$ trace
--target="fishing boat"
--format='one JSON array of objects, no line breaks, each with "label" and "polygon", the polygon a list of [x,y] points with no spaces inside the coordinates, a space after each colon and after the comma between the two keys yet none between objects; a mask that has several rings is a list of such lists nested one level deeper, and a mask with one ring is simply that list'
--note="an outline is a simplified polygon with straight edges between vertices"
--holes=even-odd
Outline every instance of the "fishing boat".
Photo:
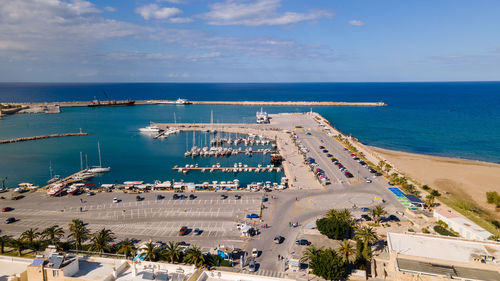
[{"label": "fishing boat", "polygon": [[76,194],[80,189],[80,188],[84,186],[84,184],[80,183],[76,183],[78,184],[73,184],[68,188],[67,193],[67,194],[72,195]]},{"label": "fishing boat", "polygon": [[66,185],[63,183],[59,183],[51,186],[47,192],[47,195],[52,196],[56,196],[60,194],[64,191]]},{"label": "fishing boat", "polygon": [[87,170],[90,172],[93,173],[101,173],[110,172],[110,167],[102,167],[102,162],[101,155],[100,144],[98,141],[98,148],[99,162],[99,166],[94,166]]},{"label": "fishing boat", "polygon": [[17,187],[21,190],[35,190],[39,188],[39,186],[34,185],[30,183],[21,183],[17,185],[20,187]]}]

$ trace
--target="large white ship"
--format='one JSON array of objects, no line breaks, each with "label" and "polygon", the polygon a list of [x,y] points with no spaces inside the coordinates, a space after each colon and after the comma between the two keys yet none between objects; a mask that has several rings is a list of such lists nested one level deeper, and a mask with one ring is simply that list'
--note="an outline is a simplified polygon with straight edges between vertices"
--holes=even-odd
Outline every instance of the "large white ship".
[{"label": "large white ship", "polygon": [[264,112],[262,108],[261,107],[261,111],[256,113],[256,120],[258,124],[262,124],[269,123],[269,120],[267,112]]}]

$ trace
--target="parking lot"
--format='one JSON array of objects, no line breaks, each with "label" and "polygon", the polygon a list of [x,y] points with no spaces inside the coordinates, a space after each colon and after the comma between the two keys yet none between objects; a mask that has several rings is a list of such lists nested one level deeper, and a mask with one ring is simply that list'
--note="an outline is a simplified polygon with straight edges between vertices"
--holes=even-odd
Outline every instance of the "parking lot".
[{"label": "parking lot", "polygon": [[[239,245],[244,242],[236,228],[236,222],[249,221],[245,216],[254,213],[259,214],[260,209],[261,195],[253,193],[243,192],[239,193],[233,192],[228,194],[226,199],[221,199],[221,193],[209,192],[201,192],[195,193],[196,199],[172,199],[173,192],[151,193],[140,194],[144,198],[141,202],[136,199],[137,194],[127,194],[119,192],[99,193],[93,196],[82,194],[78,196],[66,196],[58,198],[48,198],[42,193],[32,193],[18,201],[3,200],[2,206],[6,204],[15,210],[0,215],[3,222],[8,217],[15,217],[17,221],[11,224],[4,224],[1,228],[4,234],[16,236],[31,227],[41,229],[57,224],[66,229],[71,220],[77,218],[81,219],[88,224],[88,228],[93,232],[103,228],[111,229],[119,239],[126,238],[134,238],[142,240],[184,241],[208,248],[217,246],[226,242],[232,245]],[[187,235],[181,236],[177,233],[183,225],[189,228]],[[202,232],[197,236],[193,232],[194,228],[199,228]],[[157,194],[165,195],[165,199],[157,200]],[[234,194],[242,195],[240,199],[235,199]],[[119,202],[113,204],[113,198],[117,198]]]}]

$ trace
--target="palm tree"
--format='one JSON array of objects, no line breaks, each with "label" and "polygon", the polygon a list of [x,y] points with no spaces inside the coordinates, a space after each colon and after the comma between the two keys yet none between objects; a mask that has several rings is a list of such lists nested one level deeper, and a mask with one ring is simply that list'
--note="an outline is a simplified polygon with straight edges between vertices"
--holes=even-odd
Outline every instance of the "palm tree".
[{"label": "palm tree", "polygon": [[17,251],[19,257],[20,256],[22,255],[22,252],[25,248],[25,242],[21,239],[13,239],[10,241],[10,245]]},{"label": "palm tree", "polygon": [[165,254],[167,255],[168,259],[171,263],[173,263],[179,259],[181,254],[181,253],[179,245],[181,245],[177,242],[170,241],[166,246],[165,249]]},{"label": "palm tree", "polygon": [[363,244],[363,249],[365,254],[365,258],[368,260],[370,259],[370,255],[371,251],[368,250],[371,243],[375,242],[378,240],[378,236],[371,226],[369,227],[365,226],[358,229],[354,237],[356,239],[360,240]]},{"label": "palm tree", "polygon": [[21,234],[20,239],[21,239],[29,243],[30,244],[34,243],[33,242],[40,234],[37,232],[38,228],[30,228],[26,230]]},{"label": "palm tree", "polygon": [[157,257],[158,252],[155,246],[155,244],[150,241],[149,242],[145,244],[146,248],[147,249],[145,249],[148,260],[151,261],[155,260]]},{"label": "palm tree", "polygon": [[5,246],[10,240],[10,238],[8,236],[4,235],[5,236],[0,236],[0,253],[3,254],[4,254],[5,250]]},{"label": "palm tree", "polygon": [[75,247],[78,251],[81,248],[82,242],[89,238],[90,233],[89,231],[81,220],[77,219],[73,219],[71,223],[69,225],[69,231],[70,233],[68,237],[74,238],[75,242]]},{"label": "palm tree", "polygon": [[60,227],[58,225],[54,225],[44,229],[41,233],[41,234],[43,238],[48,240],[50,244],[54,245],[55,243],[59,241],[62,236],[64,236],[64,230]]},{"label": "palm tree", "polygon": [[305,263],[310,263],[316,255],[317,256],[323,249],[323,247],[319,248],[313,245],[311,245],[302,252],[302,256],[300,260],[300,262]]},{"label": "palm tree", "polygon": [[90,250],[96,252],[103,253],[109,250],[109,244],[115,239],[114,234],[110,229],[106,229],[104,228],[99,231],[93,234],[91,240]]},{"label": "palm tree", "polygon": [[428,194],[426,197],[425,204],[427,205],[428,209],[431,209],[433,204],[435,200],[435,196],[432,194]]},{"label": "palm tree", "polygon": [[388,213],[387,212],[384,208],[383,206],[379,205],[377,206],[371,210],[371,213],[374,218],[376,224],[377,223],[380,221],[381,216],[382,216]]},{"label": "palm tree", "polygon": [[205,261],[203,254],[201,252],[199,247],[193,246],[187,250],[186,255],[186,262],[193,264],[197,267],[199,268],[202,267]]},{"label": "palm tree", "polygon": [[355,261],[355,250],[350,243],[350,241],[348,240],[343,240],[343,241],[340,246],[337,250],[337,252],[341,255],[342,259],[348,265]]},{"label": "palm tree", "polygon": [[136,250],[136,248],[133,242],[127,238],[123,241],[121,243],[119,248],[118,253],[123,254],[125,254],[126,259],[128,259],[128,257],[132,256],[132,255]]}]

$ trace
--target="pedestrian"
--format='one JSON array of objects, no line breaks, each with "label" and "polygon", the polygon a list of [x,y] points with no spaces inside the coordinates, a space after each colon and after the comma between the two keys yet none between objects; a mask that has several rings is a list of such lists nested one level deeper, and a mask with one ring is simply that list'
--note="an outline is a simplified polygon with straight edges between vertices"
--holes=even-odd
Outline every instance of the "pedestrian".
[{"label": "pedestrian", "polygon": [[281,257],[278,253],[278,261],[279,259],[280,261]]},{"label": "pedestrian", "polygon": [[80,212],[82,212],[82,207],[80,207]]}]

